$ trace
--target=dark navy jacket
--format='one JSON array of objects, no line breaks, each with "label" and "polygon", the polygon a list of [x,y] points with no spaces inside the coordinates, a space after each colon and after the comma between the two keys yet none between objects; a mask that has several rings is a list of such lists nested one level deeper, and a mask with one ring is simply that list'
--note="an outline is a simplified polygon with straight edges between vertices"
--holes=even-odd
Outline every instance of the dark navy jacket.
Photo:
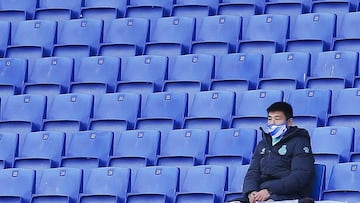
[{"label": "dark navy jacket", "polygon": [[256,147],[250,166],[245,178],[243,188],[243,193],[246,198],[248,194],[253,191],[258,191],[262,189],[268,189],[271,195],[269,199],[278,200],[298,199],[306,197],[310,197],[311,193],[314,164],[314,158],[312,154],[310,143],[310,138],[308,132],[304,129],[291,126],[280,141],[272,147],[272,140],[270,135],[263,133],[263,138]]}]

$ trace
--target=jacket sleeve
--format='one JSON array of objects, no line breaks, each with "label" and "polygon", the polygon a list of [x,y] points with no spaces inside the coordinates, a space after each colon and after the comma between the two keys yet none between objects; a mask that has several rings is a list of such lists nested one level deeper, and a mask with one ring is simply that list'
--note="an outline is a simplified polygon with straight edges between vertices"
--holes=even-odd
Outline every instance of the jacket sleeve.
[{"label": "jacket sleeve", "polygon": [[246,198],[248,194],[253,191],[258,191],[260,188],[260,173],[261,175],[260,168],[260,162],[261,158],[260,151],[262,149],[261,145],[261,141],[257,146],[254,154],[251,161],[250,166],[248,170],[244,179],[243,188],[243,193]]},{"label": "jacket sleeve", "polygon": [[261,189],[267,188],[271,193],[278,194],[290,194],[297,193],[305,188],[309,183],[312,179],[313,172],[314,166],[314,158],[311,151],[310,140],[308,136],[300,136],[296,141],[294,149],[294,154],[291,163],[291,171],[289,175],[283,178],[264,182],[261,186]]}]

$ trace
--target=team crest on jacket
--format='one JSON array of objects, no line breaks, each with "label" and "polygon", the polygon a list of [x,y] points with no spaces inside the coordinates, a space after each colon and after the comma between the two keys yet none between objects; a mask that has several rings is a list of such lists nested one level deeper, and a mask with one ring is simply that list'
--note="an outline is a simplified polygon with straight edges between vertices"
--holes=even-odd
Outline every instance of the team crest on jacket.
[{"label": "team crest on jacket", "polygon": [[263,148],[262,149],[260,153],[260,154],[264,155],[265,154],[265,150],[267,149]]},{"label": "team crest on jacket", "polygon": [[286,150],[287,146],[286,145],[282,145],[282,146],[278,151],[279,154],[281,155],[285,155],[287,152],[287,148]]},{"label": "team crest on jacket", "polygon": [[305,153],[309,153],[310,151],[311,150],[307,147],[304,147],[303,149]]}]

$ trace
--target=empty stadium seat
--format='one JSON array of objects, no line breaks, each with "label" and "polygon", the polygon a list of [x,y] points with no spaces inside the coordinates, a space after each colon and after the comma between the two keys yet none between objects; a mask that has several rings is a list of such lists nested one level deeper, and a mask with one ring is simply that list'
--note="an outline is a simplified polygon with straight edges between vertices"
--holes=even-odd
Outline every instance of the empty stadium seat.
[{"label": "empty stadium seat", "polygon": [[1,134],[0,132],[0,169],[9,168],[11,168],[13,165],[14,160],[16,155],[17,155],[18,149],[18,135],[15,133],[2,132]]},{"label": "empty stadium seat", "polygon": [[[103,42],[99,46],[99,51],[97,55],[122,57],[127,56],[133,56],[138,55],[143,53],[144,46],[148,38],[149,28],[149,20],[141,18],[119,18],[111,21],[108,31],[103,33]],[[124,65],[124,59],[122,63]]]},{"label": "empty stadium seat", "polygon": [[76,19],[64,21],[63,25],[61,30],[58,30],[57,41],[53,48],[52,56],[63,56],[76,58],[89,56],[97,54],[98,47],[101,41],[102,37],[103,21],[98,19]]},{"label": "empty stadium seat", "polygon": [[230,121],[234,111],[235,99],[235,93],[226,91],[218,91],[214,90],[212,91],[205,91],[196,93],[193,101],[188,112],[188,116],[184,120],[183,128],[187,128],[191,129],[198,128],[208,130],[210,131],[210,135],[214,133],[215,130],[229,127]]},{"label": "empty stadium seat", "polygon": [[137,119],[136,124],[136,129],[155,129],[160,131],[163,139],[168,132],[173,129],[177,129],[182,127],[183,120],[187,113],[187,94],[180,92],[160,92],[158,93],[153,93],[148,95],[145,105],[141,112],[141,116]]},{"label": "empty stadium seat", "polygon": [[128,193],[126,203],[131,203],[154,202],[162,202],[166,203],[169,202],[173,202],[174,197],[175,193],[178,189],[179,169],[175,167],[169,167],[155,166],[153,167],[142,167],[137,170],[135,178],[134,183],[131,187],[131,191],[132,192]]},{"label": "empty stadium seat", "polygon": [[313,129],[317,127],[324,126],[326,122],[327,117],[330,112],[331,106],[330,107],[331,101],[331,94],[330,90],[306,89],[295,90],[290,92],[289,98],[287,102],[292,105],[293,109],[294,121],[293,119],[294,125],[307,129],[311,133]]},{"label": "empty stadium seat", "polygon": [[312,193],[312,197],[315,201],[318,200],[322,200],[323,198],[323,192],[325,188],[325,186],[326,166],[322,164],[314,164],[314,173],[313,180]]},{"label": "empty stadium seat", "polygon": [[113,133],[108,131],[81,131],[70,135],[66,135],[66,143],[64,156],[61,160],[61,167],[72,167],[84,169],[94,168],[107,166],[109,157],[111,152],[113,139]]},{"label": "empty stadium seat", "polygon": [[223,55],[220,61],[218,66],[215,66],[214,77],[210,84],[210,90],[220,90],[233,91],[237,94],[242,91],[245,91],[251,89],[256,89],[258,80],[262,71],[262,54],[244,53],[234,53],[230,54]]},{"label": "empty stadium seat", "polygon": [[83,189],[78,201],[79,203],[100,202],[104,203],[111,202],[122,202],[126,199],[126,195],[129,190],[130,186],[130,169],[126,168],[104,167],[99,168],[94,168],[89,171],[89,176],[83,178]]},{"label": "empty stadium seat", "polygon": [[228,189],[225,191],[224,196],[224,201],[229,201],[235,199],[242,198],[243,196],[243,192],[242,194],[243,188],[243,182],[246,174],[250,165],[239,165],[233,170],[228,170],[228,182],[227,180]]},{"label": "empty stadium seat", "polygon": [[265,89],[282,90],[284,93],[284,98],[288,98],[289,93],[291,90],[300,89],[304,88],[306,79],[309,72],[310,66],[310,56],[308,53],[294,52],[284,52],[280,53],[275,53],[270,56],[268,63],[264,65],[262,78],[259,79],[258,85],[258,89]]},{"label": "empty stadium seat", "polygon": [[218,130],[214,136],[209,137],[209,143],[208,152],[205,157],[204,164],[211,165],[222,165],[226,166],[232,170],[234,168],[239,165],[249,164],[256,144],[256,130],[247,128],[241,128],[239,129],[226,129]]},{"label": "empty stadium seat", "polygon": [[35,171],[28,169],[20,169],[8,169],[0,170],[0,202],[6,202],[10,203],[15,202],[30,202],[31,196],[34,191],[35,179]]},{"label": "empty stadium seat", "polygon": [[82,0],[65,1],[57,0],[38,0],[38,8],[36,9],[34,18],[37,19],[43,19],[54,20],[58,21],[67,20],[75,18],[79,18],[80,14],[80,9],[82,5]]},{"label": "empty stadium seat", "polygon": [[54,131],[50,132],[44,131],[40,131],[36,132],[31,132],[26,134],[23,141],[23,144],[19,146],[19,152],[17,156],[14,161],[14,168],[22,168],[41,169],[48,168],[59,167],[65,144],[65,137],[64,133]]},{"label": "empty stadium seat", "polygon": [[353,26],[355,22],[356,23],[360,21],[360,12],[349,12],[344,15],[343,20],[339,28],[338,34],[336,38],[334,38],[332,50],[351,51],[359,52],[360,32]]},{"label": "empty stadium seat", "polygon": [[328,13],[309,13],[305,14],[301,14],[297,16],[292,30],[290,33],[289,39],[286,42],[285,51],[295,52],[299,51],[302,52],[306,52],[311,54],[311,67],[314,67],[319,52],[326,51],[330,50],[332,41],[336,31],[336,15]]},{"label": "empty stadium seat", "polygon": [[206,130],[198,129],[179,129],[170,131],[161,144],[160,154],[157,156],[156,165],[166,166],[185,167],[198,165],[202,165],[204,160],[205,153],[207,152],[208,138],[208,133]]},{"label": "empty stadium seat", "polygon": [[3,107],[2,112],[0,124],[0,131],[7,132],[14,132],[19,134],[19,145],[21,146],[24,140],[24,136],[27,132],[36,131],[40,130],[42,121],[45,116],[46,108],[46,100],[45,96],[37,95],[16,95],[14,96],[10,96]]},{"label": "empty stadium seat", "polygon": [[134,56],[128,58],[126,66],[122,67],[122,71],[121,78],[117,85],[117,92],[130,92],[137,93],[142,95],[141,100],[142,107],[144,105],[146,100],[147,94],[155,92],[161,91],[165,78],[166,80],[167,66],[167,57],[163,56],[147,55],[143,55],[141,56]]},{"label": "empty stadium seat", "polygon": [[355,202],[359,200],[360,196],[360,190],[358,182],[360,173],[359,172],[359,162],[352,162],[348,163],[342,163],[334,165],[331,175],[328,187],[324,192],[323,200],[334,200],[351,202]]},{"label": "empty stadium seat", "polygon": [[89,129],[94,130],[104,130],[116,132],[121,132],[121,131],[134,128],[137,117],[140,115],[140,95],[132,93],[110,93],[108,94],[104,94],[100,96],[98,104],[94,106],[94,110],[93,115],[89,122]]},{"label": "empty stadium seat", "polygon": [[126,10],[126,17],[143,17],[153,19],[169,16],[171,12],[173,4],[173,0],[164,0],[160,1],[154,0],[129,0],[129,2],[128,6]]},{"label": "empty stadium seat", "polygon": [[82,184],[82,170],[75,168],[54,168],[52,169],[44,169],[37,178],[37,182],[35,190],[35,194],[32,195],[31,202],[34,203],[57,202],[76,202],[80,193]]},{"label": "empty stadium seat", "polygon": [[175,16],[194,16],[199,17],[206,16],[215,15],[217,12],[219,1],[217,0],[209,0],[211,1],[203,0],[176,0],[173,6],[172,15]]},{"label": "empty stadium seat", "polygon": [[[244,31],[242,40],[240,40],[238,48],[238,52],[243,52],[258,53],[263,54],[264,65],[266,65],[268,61],[271,54],[276,53],[282,51],[288,34],[289,20],[289,16],[268,14],[261,15],[254,15],[249,18],[249,22]],[[259,27],[263,30],[259,33]]]},{"label": "empty stadium seat", "polygon": [[[158,55],[173,56],[190,53],[191,44],[194,39],[195,33],[195,18],[189,17],[163,17],[165,18],[160,18],[155,21],[153,26],[150,32],[149,42],[146,43],[145,47],[144,54],[151,55]],[[166,30],[166,32],[163,31]]]},{"label": "empty stadium seat", "polygon": [[347,127],[340,127],[331,126],[325,127],[315,128],[312,133],[311,138],[312,151],[315,159],[315,163],[322,164],[326,165],[326,179],[325,184],[329,183],[330,176],[333,166],[338,163],[343,162],[348,162],[350,157],[350,151],[352,150],[353,136],[354,132],[353,128]]},{"label": "empty stadium seat", "polygon": [[11,38],[10,33],[11,26],[10,22],[3,21],[1,22],[0,23],[0,29],[3,31],[0,34],[0,56],[4,56],[7,47],[10,42]]},{"label": "empty stadium seat", "polygon": [[93,102],[93,96],[85,94],[74,94],[61,94],[55,96],[52,104],[48,108],[48,113],[46,117],[43,122],[42,130],[51,131],[61,131],[67,134],[71,134],[78,131],[87,129],[88,122],[92,114]]},{"label": "empty stadium seat", "polygon": [[1,102],[3,103],[5,102],[7,97],[11,95],[18,94],[20,94],[22,89],[22,85],[26,80],[27,67],[27,63],[26,59],[22,58],[3,58],[1,59],[0,60],[0,94]]},{"label": "empty stadium seat", "polygon": [[124,131],[116,135],[115,136],[113,146],[113,155],[109,159],[109,166],[118,167],[122,167],[133,168],[149,166],[154,165],[156,156],[159,152],[160,146],[160,133],[155,130],[131,130],[127,131]]},{"label": "empty stadium seat", "polygon": [[192,202],[201,202],[214,203],[221,202],[223,198],[223,193],[226,189],[227,173],[227,168],[224,166],[197,166],[193,167],[189,167],[186,172],[184,178],[180,184],[179,192],[176,194],[175,203]]}]

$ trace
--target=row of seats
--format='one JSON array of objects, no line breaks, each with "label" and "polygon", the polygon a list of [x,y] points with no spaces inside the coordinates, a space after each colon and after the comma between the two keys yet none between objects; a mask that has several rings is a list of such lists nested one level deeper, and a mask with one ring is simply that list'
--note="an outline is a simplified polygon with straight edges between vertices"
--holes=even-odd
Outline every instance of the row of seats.
[{"label": "row of seats", "polygon": [[[68,167],[37,170],[36,173],[31,169],[16,168],[12,169],[4,169],[0,170],[0,193],[1,195],[0,200],[8,202],[12,200],[22,199],[22,202],[53,202],[65,199],[69,202],[77,202],[81,203],[90,202],[147,202],[156,201],[181,203],[182,202],[204,202],[221,203],[242,196],[242,186],[243,180],[249,165],[238,166],[232,172],[223,166],[208,165],[206,166],[195,166],[182,168],[162,166],[142,167],[135,169],[112,167],[107,167],[95,168],[85,171],[81,169]],[[360,177],[359,166],[359,162],[336,164],[332,173],[328,188],[324,189],[323,180],[325,170],[322,165],[315,165],[316,177],[314,180],[315,186],[312,190],[313,198],[317,200],[329,200],[346,201],[350,203],[355,203],[358,199],[360,194],[357,182]]]}]

